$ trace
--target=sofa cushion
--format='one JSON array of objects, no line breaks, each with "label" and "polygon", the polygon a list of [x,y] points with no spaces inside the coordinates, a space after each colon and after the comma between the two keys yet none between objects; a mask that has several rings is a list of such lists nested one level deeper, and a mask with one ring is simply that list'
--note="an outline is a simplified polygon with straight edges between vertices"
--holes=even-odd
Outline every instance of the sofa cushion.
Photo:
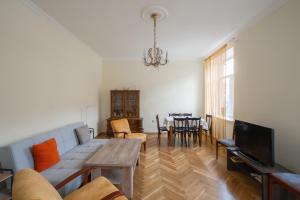
[{"label": "sofa cushion", "polygon": [[71,169],[78,168],[78,169],[82,168],[83,165],[85,160],[78,160],[80,159],[76,160],[74,159],[72,160],[62,160],[50,168],[51,169]]},{"label": "sofa cushion", "polygon": [[79,141],[79,144],[84,144],[90,141],[91,140],[90,133],[89,129],[87,125],[80,127],[75,129],[76,134]]},{"label": "sofa cushion", "polygon": [[100,147],[104,145],[107,141],[106,139],[102,140],[103,139],[94,139],[89,142],[85,144],[81,145],[79,145],[69,151],[63,155],[61,157],[62,160],[86,160],[90,158]]},{"label": "sofa cushion", "polygon": [[[76,169],[76,168],[72,169],[49,169],[42,172],[40,173],[54,186],[61,182],[68,177],[76,172],[80,170],[80,168]],[[81,185],[82,181],[82,176],[79,176],[67,184],[62,188],[59,191],[59,193],[63,196],[65,196],[71,192],[75,190]]]}]

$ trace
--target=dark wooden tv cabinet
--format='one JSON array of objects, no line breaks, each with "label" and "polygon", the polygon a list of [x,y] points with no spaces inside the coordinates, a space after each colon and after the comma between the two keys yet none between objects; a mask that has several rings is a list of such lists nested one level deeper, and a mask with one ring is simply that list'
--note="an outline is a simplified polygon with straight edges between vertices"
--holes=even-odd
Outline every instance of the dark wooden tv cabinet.
[{"label": "dark wooden tv cabinet", "polygon": [[262,164],[254,160],[243,154],[239,151],[237,147],[228,147],[227,150],[227,169],[231,171],[231,170],[235,170],[240,171],[247,174],[249,176],[253,178],[261,184],[262,198],[262,200],[268,200],[268,186],[269,180],[268,175],[271,173],[283,172],[287,172],[289,171],[285,168],[277,164],[276,163],[274,167],[265,166]]}]

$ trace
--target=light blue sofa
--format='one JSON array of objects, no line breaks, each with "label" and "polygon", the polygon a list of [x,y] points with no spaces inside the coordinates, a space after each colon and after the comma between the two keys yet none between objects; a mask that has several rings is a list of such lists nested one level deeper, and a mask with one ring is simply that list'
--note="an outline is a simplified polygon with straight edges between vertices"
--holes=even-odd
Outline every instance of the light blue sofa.
[{"label": "light blue sofa", "polygon": [[[61,158],[60,162],[56,164],[50,168],[40,173],[54,185],[60,182],[66,178],[70,175],[82,168],[85,161],[89,158],[100,148],[108,141],[105,139],[94,139],[89,142],[80,146],[75,132],[75,129],[82,126],[84,124],[82,122],[78,122],[32,137],[0,148],[0,161],[3,168],[9,168],[14,170],[15,172],[22,169],[27,168],[34,168],[34,162],[31,151],[32,145],[39,143],[51,138],[55,138],[58,146],[58,150]],[[81,176],[68,184],[63,188],[59,191],[62,196],[64,196],[79,187],[81,183]]]}]

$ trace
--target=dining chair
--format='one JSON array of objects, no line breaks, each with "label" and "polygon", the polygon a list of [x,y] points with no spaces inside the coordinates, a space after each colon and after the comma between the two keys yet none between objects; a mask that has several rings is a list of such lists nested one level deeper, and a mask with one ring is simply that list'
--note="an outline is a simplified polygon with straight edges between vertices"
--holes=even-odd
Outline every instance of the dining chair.
[{"label": "dining chair", "polygon": [[163,133],[167,132],[168,136],[168,143],[169,141],[169,132],[166,126],[160,126],[159,116],[157,113],[156,118],[158,133],[158,141],[160,145],[161,137],[161,133]]},{"label": "dining chair", "polygon": [[173,132],[174,136],[173,137],[173,144],[175,144],[176,135],[180,136],[181,138],[181,144],[183,144],[183,139],[185,136],[185,143],[186,141],[187,125],[187,118],[183,118],[179,117],[179,118],[174,117],[174,121]]},{"label": "dining chair", "polygon": [[187,133],[190,138],[191,134],[193,135],[193,141],[197,141],[196,140],[198,137],[199,145],[200,147],[201,145],[201,136],[202,130],[201,121],[201,117],[196,117],[192,118],[187,118]]},{"label": "dining chair", "polygon": [[181,113],[169,113],[169,117],[177,117],[181,116]]},{"label": "dining chair", "polygon": [[216,160],[218,160],[218,150],[219,146],[230,147],[234,147],[235,145],[235,139],[236,133],[235,131],[236,123],[235,121],[234,125],[232,137],[232,139],[220,139],[216,140]]},{"label": "dining chair", "polygon": [[205,119],[208,125],[208,130],[204,130],[203,128],[203,130],[205,133],[206,137],[206,141],[207,141],[207,137],[208,135],[210,136],[211,144],[213,143],[213,140],[212,133],[213,135],[212,130],[212,115],[206,114]]},{"label": "dining chair", "polygon": [[192,113],[169,113],[169,117],[191,117],[192,115]]},{"label": "dining chair", "polygon": [[188,117],[192,117],[192,113],[182,113],[181,116]]}]

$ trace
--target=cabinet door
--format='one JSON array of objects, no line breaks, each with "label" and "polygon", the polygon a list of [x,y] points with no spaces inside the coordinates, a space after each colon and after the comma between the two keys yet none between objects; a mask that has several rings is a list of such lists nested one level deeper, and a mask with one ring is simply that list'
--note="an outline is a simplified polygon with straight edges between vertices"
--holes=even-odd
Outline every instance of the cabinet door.
[{"label": "cabinet door", "polygon": [[124,99],[123,92],[121,91],[111,91],[111,117],[123,117],[124,115]]},{"label": "cabinet door", "polygon": [[139,91],[126,91],[124,96],[125,100],[125,105],[124,110],[126,118],[127,117],[133,118],[135,117],[139,117]]}]

